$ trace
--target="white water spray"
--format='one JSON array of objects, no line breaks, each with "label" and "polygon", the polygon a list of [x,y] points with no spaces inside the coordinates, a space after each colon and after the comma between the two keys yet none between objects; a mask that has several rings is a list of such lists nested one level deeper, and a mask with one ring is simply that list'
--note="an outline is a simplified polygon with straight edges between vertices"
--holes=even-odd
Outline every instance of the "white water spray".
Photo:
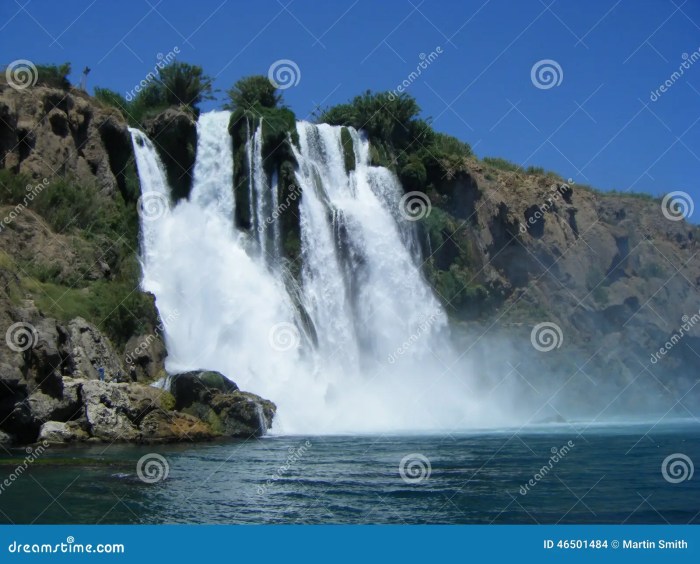
[{"label": "white water spray", "polygon": [[[165,328],[169,372],[199,369],[218,370],[245,389],[275,401],[279,409],[272,431],[279,433],[345,433],[431,431],[482,426],[495,415],[472,398],[467,374],[450,371],[454,356],[448,344],[446,316],[421,275],[415,253],[413,229],[392,206],[398,206],[402,189],[390,171],[369,165],[369,143],[351,128],[356,168],[347,172],[339,128],[300,122],[297,181],[302,191],[300,214],[302,268],[299,295],[293,299],[271,260],[279,262],[280,226],[272,208],[279,202],[276,174],[268,179],[263,168],[259,127],[251,136],[247,148],[251,174],[250,197],[255,234],[249,236],[233,227],[231,139],[227,131],[228,113],[219,112],[200,116],[194,183],[190,199],[179,203],[151,226],[142,215],[145,253],[143,288],[155,294],[161,317],[174,320]],[[143,196],[166,186],[163,168],[146,164],[159,161],[152,145],[141,141],[142,133],[132,131]],[[303,319],[310,320],[316,339],[307,338]]]}]

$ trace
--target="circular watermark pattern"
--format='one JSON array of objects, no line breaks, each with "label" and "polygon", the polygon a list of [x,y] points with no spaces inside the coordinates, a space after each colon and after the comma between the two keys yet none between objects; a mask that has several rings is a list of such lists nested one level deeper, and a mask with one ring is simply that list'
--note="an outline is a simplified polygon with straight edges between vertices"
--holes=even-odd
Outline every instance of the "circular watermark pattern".
[{"label": "circular watermark pattern", "polygon": [[687,455],[680,453],[673,453],[665,458],[661,466],[661,471],[665,480],[670,483],[675,484],[692,479],[694,472],[694,466],[692,461]]},{"label": "circular watermark pattern", "polygon": [[688,193],[681,191],[675,191],[666,194],[662,200],[661,206],[663,215],[669,220],[674,221],[680,221],[692,215],[694,210],[694,203],[691,197]]},{"label": "circular watermark pattern", "polygon": [[6,332],[6,343],[9,348],[15,352],[23,352],[33,347],[36,343],[38,339],[38,334],[33,325],[25,322],[17,322],[10,326]]},{"label": "circular watermark pattern", "polygon": [[8,85],[15,90],[22,90],[36,85],[38,78],[38,71],[36,67],[31,61],[24,59],[19,59],[10,63],[5,70],[5,74]]},{"label": "circular watermark pattern", "polygon": [[543,322],[534,326],[531,332],[531,342],[534,348],[541,352],[548,352],[560,347],[563,341],[563,334],[561,329],[556,323],[550,322]]},{"label": "circular watermark pattern", "polygon": [[169,474],[169,465],[167,461],[162,455],[155,453],[152,453],[142,456],[137,463],[137,475],[140,480],[148,484],[154,484],[166,480]]},{"label": "circular watermark pattern", "polygon": [[563,70],[557,61],[550,59],[544,59],[535,63],[531,69],[531,80],[533,85],[539,89],[547,90],[560,85],[563,80]]},{"label": "circular watermark pattern", "polygon": [[166,214],[170,207],[168,199],[164,194],[153,192],[149,192],[139,197],[137,204],[137,209],[140,216],[146,221],[155,221],[161,218]]},{"label": "circular watermark pattern", "polygon": [[399,210],[401,216],[409,221],[418,221],[430,215],[432,207],[431,201],[425,193],[418,191],[412,191],[407,193],[401,198]]},{"label": "circular watermark pattern", "polygon": [[301,337],[298,329],[294,324],[287,322],[281,322],[274,325],[269,331],[268,338],[270,345],[274,350],[284,352],[298,348],[300,345]]},{"label": "circular watermark pattern", "polygon": [[282,90],[290,88],[299,84],[301,77],[301,72],[299,67],[294,61],[287,59],[281,59],[274,62],[268,69],[268,78],[274,87]]},{"label": "circular watermark pattern", "polygon": [[430,460],[422,454],[418,453],[412,453],[403,457],[399,465],[399,473],[404,482],[408,484],[417,484],[429,479],[432,471]]}]

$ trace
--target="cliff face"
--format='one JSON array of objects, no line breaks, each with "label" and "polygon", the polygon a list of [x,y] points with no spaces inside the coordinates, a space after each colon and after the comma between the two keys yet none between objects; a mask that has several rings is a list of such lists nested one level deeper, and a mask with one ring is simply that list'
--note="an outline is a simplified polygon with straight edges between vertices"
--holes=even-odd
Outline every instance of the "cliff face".
[{"label": "cliff face", "polygon": [[[528,344],[538,323],[553,323],[561,330],[551,353],[532,347],[513,354],[513,361],[535,358],[522,372],[536,377],[538,370],[556,370],[565,379],[583,373],[595,379],[618,383],[618,389],[642,375],[652,389],[679,398],[697,382],[697,369],[700,364],[700,265],[697,260],[699,228],[684,221],[674,221],[664,216],[661,200],[635,195],[603,194],[550,176],[500,171],[474,160],[467,171],[446,182],[430,195],[438,217],[423,221],[427,263],[426,271],[453,317],[462,319],[469,333]],[[446,278],[460,280],[464,285],[443,284]],[[673,339],[669,352],[658,353]]]},{"label": "cliff face", "polygon": [[36,180],[53,177],[57,175],[73,178],[82,185],[94,184],[102,192],[111,196],[118,188],[125,189],[125,167],[131,153],[130,139],[125,121],[117,110],[100,106],[85,93],[74,89],[68,91],[44,87],[19,90],[0,85],[0,167],[25,174]]}]

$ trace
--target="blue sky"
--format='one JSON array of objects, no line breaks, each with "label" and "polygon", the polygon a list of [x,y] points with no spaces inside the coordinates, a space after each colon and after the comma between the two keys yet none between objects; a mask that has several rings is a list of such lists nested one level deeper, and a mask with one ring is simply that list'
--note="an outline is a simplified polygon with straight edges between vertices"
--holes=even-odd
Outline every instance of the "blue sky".
[{"label": "blue sky", "polygon": [[[525,165],[538,165],[598,188],[649,192],[656,195],[676,190],[685,191],[700,203],[700,59],[693,64],[654,102],[649,97],[692,53],[700,51],[700,3],[695,0],[537,0],[369,1],[257,0],[253,3],[234,0],[134,0],[118,3],[107,0],[4,0],[0,9],[0,46],[4,65],[22,57],[38,63],[71,61],[76,83],[85,64],[92,68],[88,86],[104,86],[126,94],[154,67],[158,56],[179,47],[178,59],[202,65],[222,92],[245,74],[266,74],[271,64],[280,59],[292,59],[300,69],[300,83],[283,91],[286,102],[301,118],[309,116],[315,105],[327,106],[346,101],[364,90],[393,90],[415,69],[422,55],[441,48],[442,52],[408,88],[437,129],[470,142],[479,156],[501,156]],[[547,90],[533,86],[530,69],[540,60],[554,60],[562,70],[562,83]]]}]

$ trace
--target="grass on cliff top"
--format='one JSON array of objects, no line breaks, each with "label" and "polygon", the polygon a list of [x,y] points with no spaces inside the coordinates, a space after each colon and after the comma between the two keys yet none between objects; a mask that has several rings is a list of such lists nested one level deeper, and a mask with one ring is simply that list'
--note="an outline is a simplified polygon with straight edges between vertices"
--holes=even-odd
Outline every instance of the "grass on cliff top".
[{"label": "grass on cliff top", "polygon": [[571,183],[559,174],[553,171],[549,171],[541,167],[534,166],[524,167],[500,157],[484,157],[480,162],[485,165],[485,177],[489,180],[495,180],[500,178],[505,174],[511,176],[515,175],[534,176],[540,178],[544,178],[550,181],[567,182],[574,191],[579,190],[585,190],[599,196],[613,196],[634,198],[643,200],[654,201],[660,201],[661,197],[646,193],[639,192],[612,190],[604,190],[598,189],[586,184]]},{"label": "grass on cliff top", "polygon": [[22,287],[34,300],[38,308],[45,314],[65,323],[76,317],[82,317],[95,325],[107,334],[116,346],[124,346],[130,337],[143,333],[157,322],[151,299],[140,291],[137,285],[129,282],[105,281],[97,281],[83,288],[68,287],[36,280],[32,278],[23,278]]}]

